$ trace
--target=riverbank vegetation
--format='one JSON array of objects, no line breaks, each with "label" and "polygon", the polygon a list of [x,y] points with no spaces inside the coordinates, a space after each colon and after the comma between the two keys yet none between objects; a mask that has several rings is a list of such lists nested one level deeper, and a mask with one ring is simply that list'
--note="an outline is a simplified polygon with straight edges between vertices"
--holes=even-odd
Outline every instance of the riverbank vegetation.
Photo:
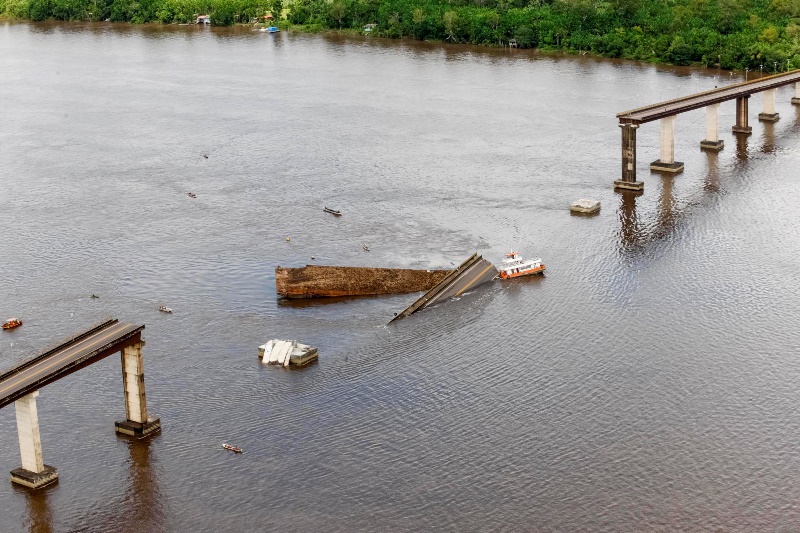
[{"label": "riverbank vegetation", "polygon": [[197,14],[210,14],[214,25],[250,23],[266,13],[281,14],[277,23],[283,28],[297,27],[306,31],[319,31],[331,29],[362,31],[370,24],[369,33],[378,36],[502,46],[515,42],[518,47],[550,49],[681,65],[698,64],[771,72],[800,67],[800,0],[0,0],[0,15],[33,20],[105,20],[136,23],[152,22],[169,23],[193,23]]}]

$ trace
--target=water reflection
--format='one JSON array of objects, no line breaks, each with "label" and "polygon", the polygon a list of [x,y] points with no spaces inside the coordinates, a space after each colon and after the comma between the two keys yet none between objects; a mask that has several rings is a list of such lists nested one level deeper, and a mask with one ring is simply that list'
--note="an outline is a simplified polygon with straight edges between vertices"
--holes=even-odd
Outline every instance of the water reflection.
[{"label": "water reflection", "polygon": [[52,524],[52,511],[49,499],[52,492],[57,489],[57,483],[38,490],[30,490],[15,486],[16,490],[26,493],[26,500],[28,515],[28,531],[31,533],[50,533],[54,530]]},{"label": "water reflection", "polygon": [[746,161],[748,158],[748,143],[749,135],[745,134],[736,134],[734,135],[736,142],[736,151],[735,149],[736,158],[740,161]]},{"label": "water reflection", "polygon": [[719,154],[716,152],[706,152],[705,154],[706,158],[707,170],[704,182],[703,189],[709,192],[719,192]]},{"label": "water reflection", "polygon": [[775,152],[776,144],[775,128],[775,124],[771,122],[764,122],[763,127],[762,144],[760,149],[762,153],[771,153]]},{"label": "water reflection", "polygon": [[130,458],[128,473],[128,486],[120,504],[110,508],[119,511],[119,516],[114,517],[110,524],[126,524],[126,530],[135,531],[157,531],[162,530],[165,521],[164,502],[155,471],[151,446],[158,435],[147,437],[143,439],[132,439],[118,434],[117,439],[127,441]]},{"label": "water reflection", "polygon": [[636,198],[642,195],[643,191],[627,191],[619,193],[620,199],[619,217],[620,221],[620,246],[623,250],[634,248],[641,245],[642,226],[637,216],[636,207]]}]

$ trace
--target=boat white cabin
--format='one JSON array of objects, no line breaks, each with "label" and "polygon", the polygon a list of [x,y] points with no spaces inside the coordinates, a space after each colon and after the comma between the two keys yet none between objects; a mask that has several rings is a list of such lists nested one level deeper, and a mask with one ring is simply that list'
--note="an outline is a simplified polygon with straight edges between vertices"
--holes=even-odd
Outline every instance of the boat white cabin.
[{"label": "boat white cabin", "polygon": [[518,252],[512,251],[506,254],[499,269],[501,279],[507,279],[541,273],[545,270],[545,266],[540,258],[525,260],[521,258]]}]

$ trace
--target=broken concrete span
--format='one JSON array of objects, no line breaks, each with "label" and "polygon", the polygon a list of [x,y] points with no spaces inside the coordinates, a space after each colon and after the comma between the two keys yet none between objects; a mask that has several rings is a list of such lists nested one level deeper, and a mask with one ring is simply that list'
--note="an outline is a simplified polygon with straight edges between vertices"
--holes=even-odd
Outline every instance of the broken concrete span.
[{"label": "broken concrete span", "polygon": [[277,294],[287,298],[306,298],[392,294],[398,294],[423,291],[430,289],[445,278],[452,271],[446,270],[433,270],[409,269],[327,266],[308,265],[301,268],[289,268],[277,267],[275,271]]},{"label": "broken concrete span", "polygon": [[498,270],[494,265],[477,254],[473,254],[455,269],[449,272],[446,277],[430,289],[426,293],[404,310],[396,315],[390,322],[403,318],[420,310],[441,302],[449,298],[458,296],[470,289],[494,279],[498,274]]}]

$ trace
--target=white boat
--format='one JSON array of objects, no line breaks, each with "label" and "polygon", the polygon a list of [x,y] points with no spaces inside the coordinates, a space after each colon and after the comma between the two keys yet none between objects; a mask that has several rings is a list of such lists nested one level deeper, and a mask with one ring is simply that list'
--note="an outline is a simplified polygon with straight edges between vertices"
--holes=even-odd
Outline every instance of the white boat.
[{"label": "white boat", "polygon": [[162,305],[160,306],[159,306],[158,310],[165,313],[172,313],[172,309],[163,305]]},{"label": "white boat", "polygon": [[523,260],[517,252],[512,251],[506,254],[499,269],[501,279],[507,279],[536,274],[544,272],[545,266],[540,258],[527,260]]}]

